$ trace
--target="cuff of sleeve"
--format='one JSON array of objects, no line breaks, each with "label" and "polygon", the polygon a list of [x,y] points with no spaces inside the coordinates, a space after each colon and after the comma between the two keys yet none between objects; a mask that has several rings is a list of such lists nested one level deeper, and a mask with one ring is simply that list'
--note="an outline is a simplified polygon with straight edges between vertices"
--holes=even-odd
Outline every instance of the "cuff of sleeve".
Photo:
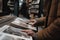
[{"label": "cuff of sleeve", "polygon": [[32,40],[38,40],[38,38],[37,34],[34,34],[32,38],[34,39]]}]

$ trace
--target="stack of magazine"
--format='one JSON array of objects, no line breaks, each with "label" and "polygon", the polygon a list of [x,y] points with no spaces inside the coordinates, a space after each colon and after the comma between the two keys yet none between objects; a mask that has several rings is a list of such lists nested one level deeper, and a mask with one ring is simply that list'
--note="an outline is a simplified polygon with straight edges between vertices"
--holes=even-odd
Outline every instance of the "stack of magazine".
[{"label": "stack of magazine", "polygon": [[[27,24],[28,22],[29,24],[28,19],[23,19],[18,17],[14,19],[11,23],[12,24],[5,25],[1,27],[0,28],[0,40],[32,40],[32,37],[27,35],[25,32],[23,32],[21,31],[27,29],[32,30],[37,30],[36,27],[32,27],[31,25]],[[4,19],[4,23],[2,20],[1,23],[3,22],[4,24],[5,20]],[[12,19],[12,18],[11,17],[11,19]],[[1,20],[1,19],[0,18],[0,20]]]},{"label": "stack of magazine", "polygon": [[8,16],[0,17],[0,24],[8,21],[16,17],[10,15]]},{"label": "stack of magazine", "polygon": [[0,40],[32,40],[32,37],[27,35],[25,32],[22,32],[22,29],[17,28],[7,25],[6,25],[0,28]]},{"label": "stack of magazine", "polygon": [[28,23],[28,19],[27,21],[20,18],[16,18],[12,23],[11,21],[11,26],[13,26],[19,28],[20,27],[21,28],[25,28],[33,30],[37,31],[35,30],[37,30],[36,27],[31,26],[33,25],[25,24]]}]

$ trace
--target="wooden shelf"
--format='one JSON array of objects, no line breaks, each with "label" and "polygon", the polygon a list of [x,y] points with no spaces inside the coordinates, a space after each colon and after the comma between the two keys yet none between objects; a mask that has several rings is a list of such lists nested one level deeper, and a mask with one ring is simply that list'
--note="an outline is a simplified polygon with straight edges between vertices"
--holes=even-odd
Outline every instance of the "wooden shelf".
[{"label": "wooden shelf", "polygon": [[39,3],[37,2],[30,2],[29,5],[29,12],[38,13],[39,11]]}]

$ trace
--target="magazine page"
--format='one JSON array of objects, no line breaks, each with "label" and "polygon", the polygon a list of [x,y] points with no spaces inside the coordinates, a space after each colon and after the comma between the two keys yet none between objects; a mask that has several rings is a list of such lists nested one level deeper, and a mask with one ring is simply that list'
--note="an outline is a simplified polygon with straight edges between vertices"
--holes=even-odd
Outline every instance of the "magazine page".
[{"label": "magazine page", "polygon": [[30,39],[18,36],[5,33],[1,33],[0,31],[0,36],[1,34],[0,39],[1,40],[32,40],[32,38],[30,38]]},{"label": "magazine page", "polygon": [[0,31],[4,33],[10,34],[11,35],[15,35],[20,37],[29,39],[33,37],[29,36],[24,32],[22,32],[22,29],[20,29],[7,25],[6,25],[2,27]]},{"label": "magazine page", "polygon": [[20,18],[18,17],[14,20],[19,20],[23,22],[28,23],[29,20],[25,18]]},{"label": "magazine page", "polygon": [[37,30],[35,26],[34,28],[32,25],[27,24],[19,19],[18,17],[17,19],[15,19],[12,23],[11,21],[11,26],[20,27],[26,28],[34,30]]}]

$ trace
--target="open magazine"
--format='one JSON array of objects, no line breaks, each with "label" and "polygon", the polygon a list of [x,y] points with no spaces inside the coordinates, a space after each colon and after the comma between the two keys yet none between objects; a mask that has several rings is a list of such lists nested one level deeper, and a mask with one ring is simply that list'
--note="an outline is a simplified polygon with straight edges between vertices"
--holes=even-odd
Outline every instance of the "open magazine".
[{"label": "open magazine", "polygon": [[23,22],[28,23],[29,19],[17,17],[15,20],[19,20]]},{"label": "open magazine", "polygon": [[11,21],[11,26],[18,27],[27,28],[28,29],[37,30],[36,27],[32,27],[31,25],[24,23],[28,21],[24,21],[24,20],[20,18],[16,18],[12,23]]},{"label": "open magazine", "polygon": [[1,28],[0,29],[0,40],[32,40],[32,37],[27,35],[25,32],[22,32],[22,29],[15,28],[11,26],[7,25],[6,25]]},{"label": "open magazine", "polygon": [[5,33],[0,33],[0,40],[33,40],[31,39],[30,39],[18,36]]}]

